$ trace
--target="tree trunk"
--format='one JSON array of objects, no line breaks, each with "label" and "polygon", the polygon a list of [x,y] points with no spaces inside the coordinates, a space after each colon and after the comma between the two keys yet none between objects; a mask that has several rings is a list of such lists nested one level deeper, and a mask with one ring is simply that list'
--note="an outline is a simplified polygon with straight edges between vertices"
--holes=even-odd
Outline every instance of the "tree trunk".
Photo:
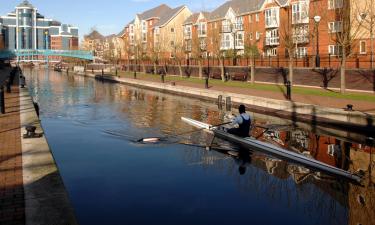
[{"label": "tree trunk", "polygon": [[251,84],[254,84],[255,82],[255,66],[254,59],[252,56],[250,60],[251,62],[251,75],[250,73],[251,79]]},{"label": "tree trunk", "polygon": [[221,77],[223,82],[225,82],[226,81],[224,67],[224,62],[220,57],[219,60],[221,73]]},{"label": "tree trunk", "polygon": [[184,77],[183,76],[182,66],[180,61],[178,61],[178,65],[180,76],[180,77]]},{"label": "tree trunk", "polygon": [[289,59],[289,80],[292,87],[293,85],[293,78],[294,74],[293,65],[294,61],[293,56],[290,56]]},{"label": "tree trunk", "polygon": [[340,90],[342,94],[344,94],[346,89],[346,81],[345,77],[346,71],[346,52],[345,48],[343,48],[342,59],[340,67]]},{"label": "tree trunk", "polygon": [[142,69],[143,73],[146,73],[146,67],[144,62],[142,60]]},{"label": "tree trunk", "polygon": [[155,74],[159,73],[157,71],[157,65],[155,61],[153,64],[154,70],[154,74]]},{"label": "tree trunk", "polygon": [[200,59],[198,61],[199,77],[201,80],[203,76],[202,71],[202,63]]}]

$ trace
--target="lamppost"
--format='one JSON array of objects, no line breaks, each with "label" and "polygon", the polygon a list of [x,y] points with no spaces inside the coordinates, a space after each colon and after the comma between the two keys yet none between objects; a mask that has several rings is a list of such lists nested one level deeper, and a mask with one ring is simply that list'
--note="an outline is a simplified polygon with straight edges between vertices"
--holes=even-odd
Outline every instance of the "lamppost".
[{"label": "lamppost", "polygon": [[375,68],[374,67],[374,47],[373,43],[374,35],[374,31],[375,15],[369,15],[370,17],[367,21],[366,19],[368,15],[367,13],[362,13],[361,15],[361,19],[368,23],[369,23],[369,28],[368,26],[370,33],[370,39],[371,57],[371,69]]},{"label": "lamppost", "polygon": [[319,15],[315,16],[314,15],[314,19],[316,26],[316,38],[317,36],[316,41],[316,67],[319,68],[320,68],[320,62],[319,45],[319,24],[321,20],[321,16],[317,16]]}]

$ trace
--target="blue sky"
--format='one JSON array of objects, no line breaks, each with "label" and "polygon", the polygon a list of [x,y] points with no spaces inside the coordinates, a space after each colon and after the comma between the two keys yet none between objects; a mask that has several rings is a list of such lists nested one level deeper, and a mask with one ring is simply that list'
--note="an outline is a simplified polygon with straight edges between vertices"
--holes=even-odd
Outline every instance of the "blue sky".
[{"label": "blue sky", "polygon": [[[92,27],[96,27],[102,34],[107,35],[114,33],[119,33],[125,24],[134,18],[135,14],[146,10],[162,3],[168,4],[173,7],[185,4],[193,11],[200,11],[201,9],[210,10],[225,2],[225,0],[142,0],[58,0],[29,0],[30,3],[37,7],[40,13],[47,17],[55,19],[64,23],[72,24],[78,26],[80,29],[80,35],[81,37],[89,32]],[[23,0],[1,0],[0,15],[4,15],[9,12],[10,12]]]}]

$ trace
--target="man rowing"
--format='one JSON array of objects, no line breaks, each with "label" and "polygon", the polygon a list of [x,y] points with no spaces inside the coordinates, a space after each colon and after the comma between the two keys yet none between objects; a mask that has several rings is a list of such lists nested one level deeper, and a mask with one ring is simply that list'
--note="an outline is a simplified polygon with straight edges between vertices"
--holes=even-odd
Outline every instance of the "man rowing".
[{"label": "man rowing", "polygon": [[241,137],[249,137],[250,130],[251,124],[251,120],[250,115],[246,113],[246,109],[244,105],[240,105],[239,108],[239,113],[241,114],[234,118],[233,122],[232,120],[232,125],[238,125],[238,128],[232,128],[227,130],[228,133]]}]

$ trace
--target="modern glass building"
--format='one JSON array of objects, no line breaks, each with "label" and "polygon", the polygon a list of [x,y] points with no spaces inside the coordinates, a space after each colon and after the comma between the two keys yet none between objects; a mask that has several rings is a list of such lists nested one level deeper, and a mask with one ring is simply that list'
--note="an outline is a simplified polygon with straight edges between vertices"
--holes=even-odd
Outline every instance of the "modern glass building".
[{"label": "modern glass building", "polygon": [[73,26],[61,23],[52,19],[46,19],[43,15],[39,14],[37,8],[36,8],[26,0],[25,0],[14,9],[16,10],[4,16],[0,16],[0,27],[3,39],[3,44],[5,49],[13,50],[36,49],[56,49],[65,50],[78,49],[78,28]]}]

